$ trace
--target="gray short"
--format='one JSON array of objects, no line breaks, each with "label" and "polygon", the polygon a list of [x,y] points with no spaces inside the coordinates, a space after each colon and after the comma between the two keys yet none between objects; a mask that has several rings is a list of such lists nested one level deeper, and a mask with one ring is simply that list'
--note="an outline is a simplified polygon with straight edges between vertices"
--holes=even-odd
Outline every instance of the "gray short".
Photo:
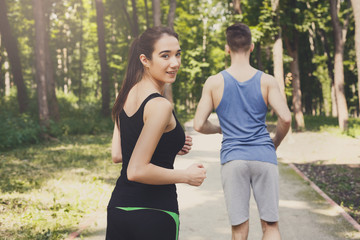
[{"label": "gray short", "polygon": [[261,219],[268,222],[277,222],[279,219],[278,209],[279,201],[278,166],[270,163],[258,161],[237,160],[233,160],[222,165],[221,170],[222,181],[228,213],[231,225],[234,226],[243,223],[249,219],[249,204],[251,188],[252,188],[255,200],[256,201],[259,213]]}]

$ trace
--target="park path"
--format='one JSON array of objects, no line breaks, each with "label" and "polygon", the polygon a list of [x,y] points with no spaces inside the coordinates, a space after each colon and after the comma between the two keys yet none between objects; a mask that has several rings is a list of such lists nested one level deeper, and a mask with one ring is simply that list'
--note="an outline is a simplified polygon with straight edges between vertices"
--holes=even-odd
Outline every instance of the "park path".
[{"label": "park path", "polygon": [[[185,124],[187,134],[193,137],[193,148],[189,154],[177,158],[175,168],[185,168],[196,161],[201,163],[207,168],[207,178],[201,187],[194,187],[183,184],[177,184],[180,213],[180,240],[231,240],[231,234],[221,185],[219,155],[222,136],[218,134],[214,135],[204,135],[196,133],[192,128],[192,122]],[[342,217],[337,209],[329,204],[315,191],[287,164],[291,160],[283,159],[279,163],[280,177],[280,231],[284,240],[327,240],[360,239],[360,233]],[[95,222],[83,232],[82,239],[89,240],[100,240],[105,239],[106,217],[105,209],[97,213]],[[250,205],[250,227],[249,240],[256,240],[261,239],[262,234],[255,201],[252,197]],[[295,139],[286,139],[283,148],[294,143]],[[278,152],[278,156],[287,156],[288,152]],[[216,114],[210,117],[216,122]]]}]

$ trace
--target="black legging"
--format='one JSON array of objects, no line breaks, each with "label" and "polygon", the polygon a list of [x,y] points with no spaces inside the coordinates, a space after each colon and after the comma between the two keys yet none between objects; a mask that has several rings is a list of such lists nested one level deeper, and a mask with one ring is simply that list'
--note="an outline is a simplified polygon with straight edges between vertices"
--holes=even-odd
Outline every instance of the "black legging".
[{"label": "black legging", "polygon": [[128,211],[118,208],[108,208],[106,238],[106,240],[177,240],[178,229],[178,225],[172,216],[177,215],[172,213],[171,215],[168,212],[154,209],[135,209]]}]

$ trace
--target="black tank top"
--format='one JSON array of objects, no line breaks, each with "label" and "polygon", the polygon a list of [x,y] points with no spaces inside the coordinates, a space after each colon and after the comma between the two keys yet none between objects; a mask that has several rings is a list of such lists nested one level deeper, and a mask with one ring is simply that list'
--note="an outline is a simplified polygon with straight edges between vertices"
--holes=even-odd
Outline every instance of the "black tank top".
[{"label": "black tank top", "polygon": [[[120,122],[121,142],[122,154],[123,160],[121,174],[117,182],[110,201],[109,203],[109,207],[143,207],[161,209],[178,213],[178,208],[176,188],[175,184],[165,185],[151,185],[130,181],[127,179],[127,169],[129,162],[131,156],[144,124],[143,119],[144,108],[147,102],[152,99],[163,96],[157,93],[153,93],[145,99],[135,114],[131,116],[127,116],[124,110],[121,111],[119,118]],[[176,125],[174,129],[162,135],[152,157],[150,162],[155,165],[173,170],[173,165],[176,155],[183,147],[185,140],[185,134],[173,111],[176,122]]]}]

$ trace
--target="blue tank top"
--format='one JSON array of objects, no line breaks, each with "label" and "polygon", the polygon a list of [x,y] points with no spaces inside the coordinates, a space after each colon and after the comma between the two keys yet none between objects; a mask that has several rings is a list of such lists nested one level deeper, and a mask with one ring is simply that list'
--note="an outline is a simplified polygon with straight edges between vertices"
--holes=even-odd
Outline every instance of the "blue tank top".
[{"label": "blue tank top", "polygon": [[224,79],[224,89],[222,98],[216,110],[220,123],[223,135],[223,138],[220,157],[221,159],[221,164],[234,160],[251,160],[267,162],[277,165],[277,158],[274,145],[265,124],[267,110],[268,110],[263,98],[261,90],[261,80],[262,72],[258,70],[252,78],[244,82],[239,82],[225,70],[221,72]]}]

